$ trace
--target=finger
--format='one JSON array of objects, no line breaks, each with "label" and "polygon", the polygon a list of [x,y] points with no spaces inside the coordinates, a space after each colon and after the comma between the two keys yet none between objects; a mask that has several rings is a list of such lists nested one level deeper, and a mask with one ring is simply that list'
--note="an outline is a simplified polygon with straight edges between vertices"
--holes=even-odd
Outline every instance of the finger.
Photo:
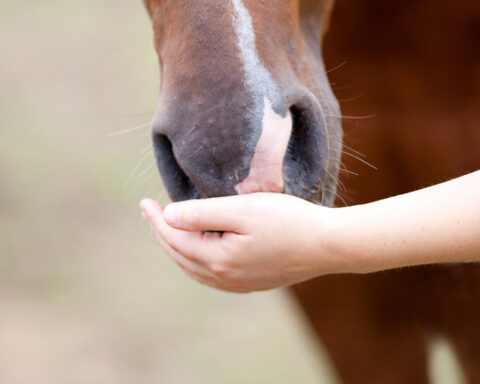
[{"label": "finger", "polygon": [[177,265],[181,268],[191,277],[195,276],[196,281],[202,280],[202,282],[206,281],[215,280],[216,278],[212,273],[200,265],[183,256],[171,247],[160,234],[155,227],[152,227],[152,230],[156,238],[160,245],[164,250],[174,261]]},{"label": "finger", "polygon": [[202,267],[192,262],[175,251],[162,239],[160,235],[157,235],[157,239],[162,247],[165,251],[174,261],[182,270],[187,276],[201,284],[214,288],[218,288],[218,283],[216,277],[212,275]]},{"label": "finger", "polygon": [[214,279],[204,278],[201,276],[193,274],[186,270],[184,270],[185,274],[191,278],[192,279],[203,285],[208,286],[212,288],[218,289],[222,289],[220,283]]},{"label": "finger", "polygon": [[212,273],[208,270],[184,257],[173,249],[168,244],[161,236],[155,228],[152,228],[153,232],[161,246],[165,251],[183,271],[188,276],[199,283],[212,288],[224,291],[239,293],[248,292],[229,288],[223,285],[221,281]]},{"label": "finger", "polygon": [[245,219],[246,199],[241,196],[231,196],[233,197],[214,198],[199,200],[193,200],[180,203],[169,204],[165,209],[164,213],[166,222],[171,226],[180,229],[188,231],[218,231],[242,233],[245,229]]},{"label": "finger", "polygon": [[180,254],[172,248],[169,245],[162,237],[155,228],[151,228],[161,246],[165,251],[183,271],[188,276],[199,283],[212,288],[224,291],[238,293],[245,293],[249,290],[243,290],[230,287],[226,285],[215,275],[210,271],[192,261]]},{"label": "finger", "polygon": [[166,243],[176,252],[196,263],[207,267],[211,264],[211,260],[219,254],[220,248],[217,243],[222,239],[218,236],[205,236],[200,232],[189,232],[173,228],[167,224],[164,218],[162,208],[159,204],[151,200],[146,202],[142,202],[142,208],[148,219],[154,228]]}]

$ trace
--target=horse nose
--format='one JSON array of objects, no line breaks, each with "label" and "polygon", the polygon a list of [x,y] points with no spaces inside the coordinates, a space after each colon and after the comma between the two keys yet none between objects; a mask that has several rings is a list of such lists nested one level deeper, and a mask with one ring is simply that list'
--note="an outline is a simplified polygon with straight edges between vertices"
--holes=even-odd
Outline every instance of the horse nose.
[{"label": "horse nose", "polygon": [[257,192],[271,192],[280,193],[284,191],[283,168],[284,159],[287,151],[288,145],[292,131],[293,119],[288,109],[284,118],[274,111],[269,100],[265,98],[262,126],[262,130],[259,141],[257,142],[251,162],[248,176],[241,182],[235,186],[235,191],[239,194],[245,194]]}]

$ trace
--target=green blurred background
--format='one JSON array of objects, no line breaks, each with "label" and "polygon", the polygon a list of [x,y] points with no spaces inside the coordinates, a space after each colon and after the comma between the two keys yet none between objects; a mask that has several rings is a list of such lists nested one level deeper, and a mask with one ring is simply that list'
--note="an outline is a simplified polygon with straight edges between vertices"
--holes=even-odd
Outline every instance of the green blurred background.
[{"label": "green blurred background", "polygon": [[140,199],[147,196],[166,201],[150,152],[148,127],[120,135],[110,134],[150,122],[158,100],[159,72],[153,48],[151,26],[140,0],[86,0],[78,2],[61,1],[1,0],[0,5],[0,357],[0,384],[137,383],[328,383],[329,371],[300,312],[284,291],[241,296],[214,291],[190,281],[157,246],[147,226],[141,221],[138,206]]}]

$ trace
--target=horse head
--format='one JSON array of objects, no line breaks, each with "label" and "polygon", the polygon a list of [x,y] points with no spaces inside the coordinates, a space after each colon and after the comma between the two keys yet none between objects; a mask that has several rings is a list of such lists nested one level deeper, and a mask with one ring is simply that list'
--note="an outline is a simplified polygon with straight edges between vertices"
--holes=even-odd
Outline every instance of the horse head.
[{"label": "horse head", "polygon": [[316,203],[331,205],[334,201],[342,143],[342,133],[339,108],[328,81],[321,53],[322,39],[327,28],[333,0],[144,0],[153,22],[155,44],[161,68],[161,93],[159,106],[152,123],[152,134],[155,157],[165,185],[172,199],[179,200],[257,192],[285,192]]}]

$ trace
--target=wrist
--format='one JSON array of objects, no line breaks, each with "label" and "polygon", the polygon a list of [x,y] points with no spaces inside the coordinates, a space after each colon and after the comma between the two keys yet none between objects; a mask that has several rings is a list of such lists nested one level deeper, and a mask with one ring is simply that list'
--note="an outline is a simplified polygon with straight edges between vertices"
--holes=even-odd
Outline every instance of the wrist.
[{"label": "wrist", "polygon": [[323,246],[325,255],[331,262],[332,273],[368,273],[376,271],[380,269],[375,261],[375,256],[368,247],[368,229],[366,225],[368,222],[368,209],[365,204],[356,206],[341,208],[327,208],[326,214],[323,213],[324,226],[325,230],[321,237],[323,237]]},{"label": "wrist", "polygon": [[333,255],[337,258],[342,269],[341,273],[357,273],[361,274],[396,268],[416,264],[405,250],[405,234],[402,235],[405,226],[398,222],[398,215],[403,213],[390,199],[351,207],[332,209],[336,212],[331,219],[329,235]]}]

